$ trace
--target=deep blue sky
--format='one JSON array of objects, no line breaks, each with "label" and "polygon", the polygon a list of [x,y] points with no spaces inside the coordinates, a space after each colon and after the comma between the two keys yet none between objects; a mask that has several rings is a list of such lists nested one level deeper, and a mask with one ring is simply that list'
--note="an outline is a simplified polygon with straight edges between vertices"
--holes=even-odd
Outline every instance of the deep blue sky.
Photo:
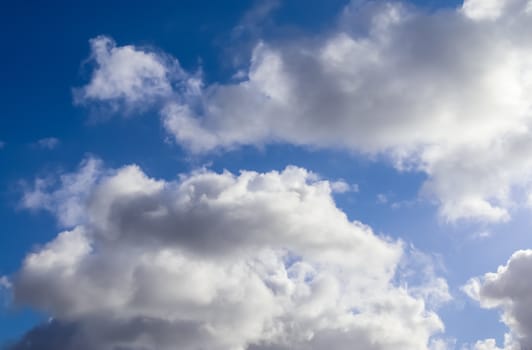
[{"label": "deep blue sky", "polygon": [[[399,237],[425,251],[442,255],[447,271],[445,275],[458,301],[440,311],[449,334],[463,341],[503,335],[496,312],[481,311],[473,305],[457,290],[468,278],[494,269],[508,258],[515,249],[531,245],[532,241],[525,233],[524,224],[531,224],[525,214],[519,215],[512,223],[489,228],[495,233],[492,239],[483,241],[463,239],[483,228],[470,225],[442,224],[436,217],[436,208],[428,202],[415,203],[420,185],[426,176],[418,173],[399,173],[385,162],[368,160],[353,154],[329,151],[317,151],[283,145],[269,146],[265,149],[246,148],[224,154],[212,154],[190,160],[180,147],[164,142],[165,135],[155,111],[127,119],[113,118],[103,123],[90,123],[88,110],[72,103],[72,89],[87,82],[91,69],[82,63],[89,55],[88,39],[103,34],[113,37],[119,45],[130,44],[151,46],[177,57],[184,68],[195,71],[201,64],[207,81],[223,81],[235,73],[229,59],[236,51],[245,55],[259,33],[252,32],[240,37],[232,36],[232,30],[256,3],[238,0],[228,2],[207,0],[159,1],[123,1],[4,1],[0,9],[1,75],[0,140],[6,143],[0,153],[0,220],[3,224],[0,234],[0,276],[14,274],[28,251],[54,237],[58,229],[53,219],[45,213],[24,211],[18,208],[24,181],[62,170],[72,171],[86,154],[98,155],[110,168],[132,163],[139,164],[149,176],[173,178],[180,173],[208,163],[215,170],[251,169],[261,171],[284,168],[288,164],[303,166],[327,178],[345,180],[359,185],[360,192],[336,195],[338,203],[351,218],[363,221],[380,233]],[[331,26],[346,0],[287,0],[258,26],[261,38],[279,40],[285,35],[324,31]],[[29,311],[4,309],[0,313],[0,341],[15,338],[34,324],[39,317]],[[381,193],[396,201],[414,201],[411,206],[396,210],[377,202],[376,196]],[[458,5],[458,1],[415,0],[416,5],[430,10]],[[33,146],[36,140],[53,136],[60,140],[60,146],[52,151]],[[476,253],[481,250],[483,259]]]}]

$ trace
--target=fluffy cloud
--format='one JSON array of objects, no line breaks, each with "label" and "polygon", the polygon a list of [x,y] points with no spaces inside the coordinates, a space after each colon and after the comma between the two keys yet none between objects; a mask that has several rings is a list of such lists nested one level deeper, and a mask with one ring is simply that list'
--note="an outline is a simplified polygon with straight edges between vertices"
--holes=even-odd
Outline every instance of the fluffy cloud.
[{"label": "fluffy cloud", "polygon": [[[529,277],[532,272],[532,250],[522,250],[514,253],[505,266],[500,266],[496,273],[487,273],[483,277],[471,279],[464,289],[470,296],[479,302],[482,307],[489,308],[497,308],[502,310],[502,320],[510,328],[510,333],[506,335],[505,340],[504,350],[524,350],[532,348],[532,283]],[[498,349],[492,339],[477,343],[476,349]]]},{"label": "fluffy cloud", "polygon": [[113,110],[124,108],[127,112],[143,108],[148,104],[153,103],[172,94],[175,87],[173,81],[180,78],[181,74],[179,66],[175,60],[160,53],[151,52],[146,49],[140,50],[132,46],[116,47],[115,43],[111,38],[100,36],[90,41],[92,51],[91,60],[95,67],[89,84],[81,88],[74,90],[75,101],[79,103],[103,102]]},{"label": "fluffy cloud", "polygon": [[[239,175],[201,171],[182,176],[176,181],[152,180],[136,166],[127,166],[117,170],[103,170],[97,160],[85,160],[78,173],[62,175],[59,187],[37,197],[45,199],[33,202],[33,208],[41,207],[56,214],[67,229],[48,244],[27,256],[20,271],[12,278],[14,301],[45,311],[53,316],[53,320],[30,331],[13,349],[194,349],[247,350],[300,349],[352,349],[354,344],[368,350],[427,349],[432,337],[444,328],[441,321],[425,302],[424,296],[445,294],[448,285],[440,285],[442,291],[424,293],[435,285],[401,287],[393,283],[404,254],[402,244],[374,234],[370,228],[356,221],[352,222],[333,203],[331,184],[300,168],[290,167],[281,172],[260,173],[244,171]],[[76,208],[75,215],[65,215],[64,201]]]},{"label": "fluffy cloud", "polygon": [[[177,78],[183,88],[175,90],[161,110],[164,126],[177,141],[193,152],[204,152],[217,148],[233,148],[245,144],[259,145],[274,142],[348,149],[363,153],[388,155],[398,168],[425,172],[429,176],[422,193],[439,201],[441,216],[446,220],[470,219],[495,222],[509,220],[511,207],[523,201],[511,195],[515,187],[531,191],[529,180],[532,169],[532,160],[527,151],[532,145],[531,124],[532,65],[530,61],[532,46],[527,38],[532,34],[532,6],[529,0],[466,0],[460,8],[428,13],[397,3],[355,1],[343,10],[335,30],[318,36],[275,44],[259,43],[254,49],[247,73],[240,82],[204,86],[199,77],[180,73]],[[115,47],[107,37],[92,40],[93,54],[99,66],[90,82],[83,90],[85,99],[109,101],[121,97],[134,101],[149,99],[155,91],[170,94],[171,80],[157,55],[131,46]],[[116,67],[112,59],[104,60],[98,57],[113,57],[119,53],[122,59],[142,57],[158,63],[156,71],[139,69],[133,64]],[[156,78],[143,79],[148,74]]]},{"label": "fluffy cloud", "polygon": [[477,341],[474,346],[473,349],[476,350],[501,350],[501,348],[497,347],[496,342],[496,340],[492,338],[481,341]]}]

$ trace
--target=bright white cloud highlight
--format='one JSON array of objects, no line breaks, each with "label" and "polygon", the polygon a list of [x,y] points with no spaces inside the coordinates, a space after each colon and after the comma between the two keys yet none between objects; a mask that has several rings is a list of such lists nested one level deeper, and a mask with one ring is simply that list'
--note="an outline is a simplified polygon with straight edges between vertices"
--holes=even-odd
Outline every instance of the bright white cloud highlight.
[{"label": "bright white cloud highlight", "polygon": [[[358,0],[344,9],[335,30],[318,36],[281,44],[259,43],[254,50],[247,73],[242,81],[234,83],[205,85],[199,77],[181,72],[174,77],[160,55],[132,46],[117,47],[109,38],[99,37],[91,41],[93,58],[98,65],[91,80],[82,90],[81,101],[106,101],[123,100],[127,103],[149,102],[154,96],[169,96],[161,112],[164,125],[175,140],[193,152],[204,152],[217,148],[233,148],[245,144],[260,145],[273,142],[348,149],[363,153],[388,155],[398,168],[425,172],[430,177],[423,187],[424,194],[440,202],[440,215],[447,221],[466,219],[496,222],[509,220],[511,207],[524,201],[511,195],[515,188],[531,190],[532,158],[527,154],[532,145],[531,131],[532,45],[528,39],[532,33],[532,14],[529,0],[466,0],[461,8],[424,13],[398,3],[372,2],[361,5]],[[173,88],[171,81],[179,81],[180,89]]]},{"label": "bright white cloud highlight", "polygon": [[[115,170],[102,170],[97,160],[89,159],[84,162],[77,173],[62,175],[59,187],[46,194],[41,187],[31,207],[42,207],[56,214],[60,222],[71,227],[45,246],[27,256],[21,269],[13,279],[13,291],[16,302],[47,311],[55,320],[30,332],[20,344],[39,344],[39,349],[193,349],[247,350],[300,349],[352,349],[354,344],[368,350],[428,349],[432,337],[443,329],[442,323],[425,301],[430,295],[439,298],[447,292],[446,283],[432,277],[431,270],[424,274],[430,283],[399,287],[393,282],[403,257],[402,244],[373,234],[370,228],[356,221],[352,222],[334,205],[331,182],[320,180],[305,169],[289,167],[281,172],[258,173],[244,170],[240,175],[202,171],[181,176],[176,182],[150,178],[134,165]],[[60,203],[67,203],[76,209],[73,215]]]}]

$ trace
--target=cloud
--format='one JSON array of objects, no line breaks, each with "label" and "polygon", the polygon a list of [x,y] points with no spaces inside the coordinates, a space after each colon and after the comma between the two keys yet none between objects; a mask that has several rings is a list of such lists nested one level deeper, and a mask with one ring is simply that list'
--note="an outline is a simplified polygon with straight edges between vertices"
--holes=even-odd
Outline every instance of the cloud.
[{"label": "cloud", "polygon": [[[396,277],[401,285],[408,290],[411,295],[425,300],[426,304],[433,309],[437,309],[453,299],[450,293],[446,280],[440,276],[442,272],[445,272],[445,267],[440,256],[425,253],[410,245],[404,255],[398,269]],[[442,340],[435,343],[442,343]]]},{"label": "cloud", "polygon": [[380,204],[384,204],[388,203],[388,197],[384,194],[381,193],[377,194],[377,203]]},{"label": "cloud", "polygon": [[330,185],[332,192],[339,193],[356,192],[354,193],[359,192],[359,188],[358,184],[349,184],[343,180],[340,180],[336,181],[330,182]]},{"label": "cloud", "polygon": [[44,209],[55,214],[60,224],[64,227],[79,224],[84,218],[84,213],[89,192],[103,172],[101,161],[95,158],[87,158],[82,163],[77,173],[64,174],[60,176],[59,181],[49,178],[39,178],[35,179],[31,190],[26,183],[26,189],[21,201],[21,207],[28,209]]},{"label": "cloud", "polygon": [[129,113],[137,112],[158,101],[173,94],[178,87],[174,82],[182,79],[182,73],[176,60],[162,53],[156,53],[145,49],[139,49],[132,46],[117,47],[115,42],[111,38],[104,36],[99,36],[90,40],[91,50],[91,56],[88,62],[94,65],[90,83],[83,87],[74,89],[74,99],[77,104],[102,103],[113,111],[122,109]]},{"label": "cloud", "polygon": [[493,234],[491,231],[487,230],[482,230],[475,232],[469,236],[471,237],[469,238],[476,240],[481,240],[489,238],[493,236]]},{"label": "cloud", "polygon": [[[421,293],[415,293],[395,283],[395,276],[405,253],[401,243],[376,235],[366,225],[349,219],[334,203],[332,184],[301,168],[294,167],[263,173],[244,171],[237,175],[228,172],[216,173],[205,170],[183,175],[174,181],[149,178],[138,166],[132,165],[117,169],[103,169],[98,161],[91,159],[83,161],[78,172],[61,176],[58,187],[39,195],[33,205],[53,212],[66,229],[45,246],[27,255],[19,272],[12,277],[13,295],[16,303],[33,307],[51,315],[54,320],[28,333],[13,349],[214,349],[351,349],[354,343],[367,350],[427,349],[433,336],[443,330],[442,323]],[[64,214],[67,206],[60,203],[71,203],[75,214]]]},{"label": "cloud", "polygon": [[8,281],[7,277],[3,276],[1,277],[0,278],[0,288],[9,289],[11,286],[10,282]]},{"label": "cloud", "polygon": [[496,346],[496,340],[491,338],[489,339],[484,340],[480,341],[477,341],[472,349],[475,350],[504,350]]},{"label": "cloud", "polygon": [[506,15],[515,15],[523,12],[528,14],[532,12],[532,2],[529,0],[465,0],[462,10],[465,15],[476,20],[482,20],[495,21]]},{"label": "cloud", "polygon": [[470,0],[465,2],[462,9],[464,14],[468,17],[473,19],[480,20],[487,19],[494,20],[500,17],[505,7],[510,1],[486,0]]},{"label": "cloud", "polygon": [[[532,283],[529,277],[532,272],[532,250],[521,250],[514,253],[505,265],[499,267],[495,273],[488,273],[481,277],[472,279],[468,283],[464,288],[465,292],[471,297],[479,302],[483,308],[496,308],[502,310],[502,320],[508,327],[510,331],[505,338],[504,350],[519,350],[530,349],[532,345],[532,306],[531,298],[532,292]],[[492,339],[477,343],[476,349],[498,349]]]},{"label": "cloud", "polygon": [[[386,155],[398,169],[421,171],[429,175],[421,193],[439,202],[440,216],[446,221],[471,220],[498,222],[510,220],[510,209],[521,202],[511,194],[516,188],[531,190],[532,159],[527,152],[532,147],[531,120],[532,66],[529,59],[532,47],[527,39],[532,33],[530,1],[521,0],[487,1],[466,0],[460,8],[428,12],[395,2],[353,2],[344,9],[334,30],[310,37],[276,43],[260,42],[255,46],[247,71],[239,82],[205,84],[200,76],[186,73],[161,55],[135,46],[117,47],[111,39],[102,36],[92,40],[93,58],[98,65],[89,84],[80,90],[83,101],[121,101],[128,105],[148,101],[155,96],[167,97],[161,111],[164,126],[177,142],[193,152],[207,152],[214,149],[282,142],[314,147],[347,149],[358,153]],[[171,84],[178,80],[180,89]]]},{"label": "cloud", "polygon": [[456,339],[435,339],[431,342],[430,349],[431,350],[445,350],[454,349],[456,345]]},{"label": "cloud", "polygon": [[238,38],[241,39],[246,36],[251,37],[260,35],[262,31],[262,26],[271,19],[271,13],[278,9],[281,5],[280,0],[263,0],[261,1],[256,1],[253,7],[245,13],[238,24],[231,33],[234,40]]},{"label": "cloud", "polygon": [[47,138],[43,138],[38,140],[34,145],[38,147],[44,149],[52,150],[58,147],[60,143],[60,139],[53,137],[49,137]]},{"label": "cloud", "polygon": [[0,276],[0,308],[2,308],[8,305],[10,301],[10,294],[12,285],[6,276]]}]

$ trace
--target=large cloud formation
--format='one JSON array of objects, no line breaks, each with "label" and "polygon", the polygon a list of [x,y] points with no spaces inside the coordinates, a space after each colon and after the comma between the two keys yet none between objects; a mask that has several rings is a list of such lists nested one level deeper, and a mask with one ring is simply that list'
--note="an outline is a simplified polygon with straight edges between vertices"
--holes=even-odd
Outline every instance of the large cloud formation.
[{"label": "large cloud formation", "polygon": [[[204,170],[181,176],[176,182],[150,178],[133,164],[116,170],[105,169],[100,161],[87,158],[76,173],[63,175],[57,184],[36,182],[37,186],[25,196],[26,207],[42,208],[54,213],[66,229],[52,241],[27,256],[21,269],[10,281],[15,302],[33,307],[52,315],[51,321],[32,330],[11,349],[116,350],[212,349],[227,350],[335,349],[394,350],[426,349],[443,343],[433,337],[444,329],[441,321],[424,300],[448,299],[447,284],[441,279],[430,280],[424,285],[409,287],[397,281],[398,268],[404,253],[402,244],[374,234],[369,227],[348,218],[334,203],[331,183],[301,168],[289,167],[281,172],[260,173],[244,171],[237,175]],[[74,211],[55,202],[70,203]]]},{"label": "large cloud formation", "polygon": [[348,149],[356,152],[388,155],[398,168],[425,172],[429,177],[422,192],[440,202],[440,215],[446,220],[470,219],[493,222],[509,220],[512,206],[527,200],[513,194],[515,187],[531,192],[532,159],[528,151],[532,145],[530,129],[532,84],[532,45],[528,39],[532,33],[532,6],[530,0],[465,0],[462,7],[428,13],[400,3],[354,1],[344,9],[334,30],[316,36],[274,43],[260,42],[254,49],[249,66],[236,75],[241,78],[230,83],[205,85],[200,75],[183,72],[168,75],[176,61],[166,68],[157,54],[131,46],[117,47],[109,38],[101,37],[91,40],[96,65],[91,82],[81,89],[78,97],[85,102],[141,101],[153,99],[154,95],[164,95],[166,102],[161,109],[163,123],[175,140],[193,152],[204,152],[217,148],[229,149],[245,144],[259,145],[274,142]]},{"label": "large cloud formation", "polygon": [[[483,277],[471,279],[464,289],[473,298],[479,302],[482,307],[489,308],[497,308],[502,310],[502,321],[509,327],[510,331],[505,338],[504,350],[526,350],[532,348],[532,282],[530,278],[532,271],[532,250],[521,250],[514,253],[507,263],[499,267],[496,273],[487,273]],[[482,342],[477,344],[486,346],[477,348],[480,349],[498,350],[493,339]]]}]

